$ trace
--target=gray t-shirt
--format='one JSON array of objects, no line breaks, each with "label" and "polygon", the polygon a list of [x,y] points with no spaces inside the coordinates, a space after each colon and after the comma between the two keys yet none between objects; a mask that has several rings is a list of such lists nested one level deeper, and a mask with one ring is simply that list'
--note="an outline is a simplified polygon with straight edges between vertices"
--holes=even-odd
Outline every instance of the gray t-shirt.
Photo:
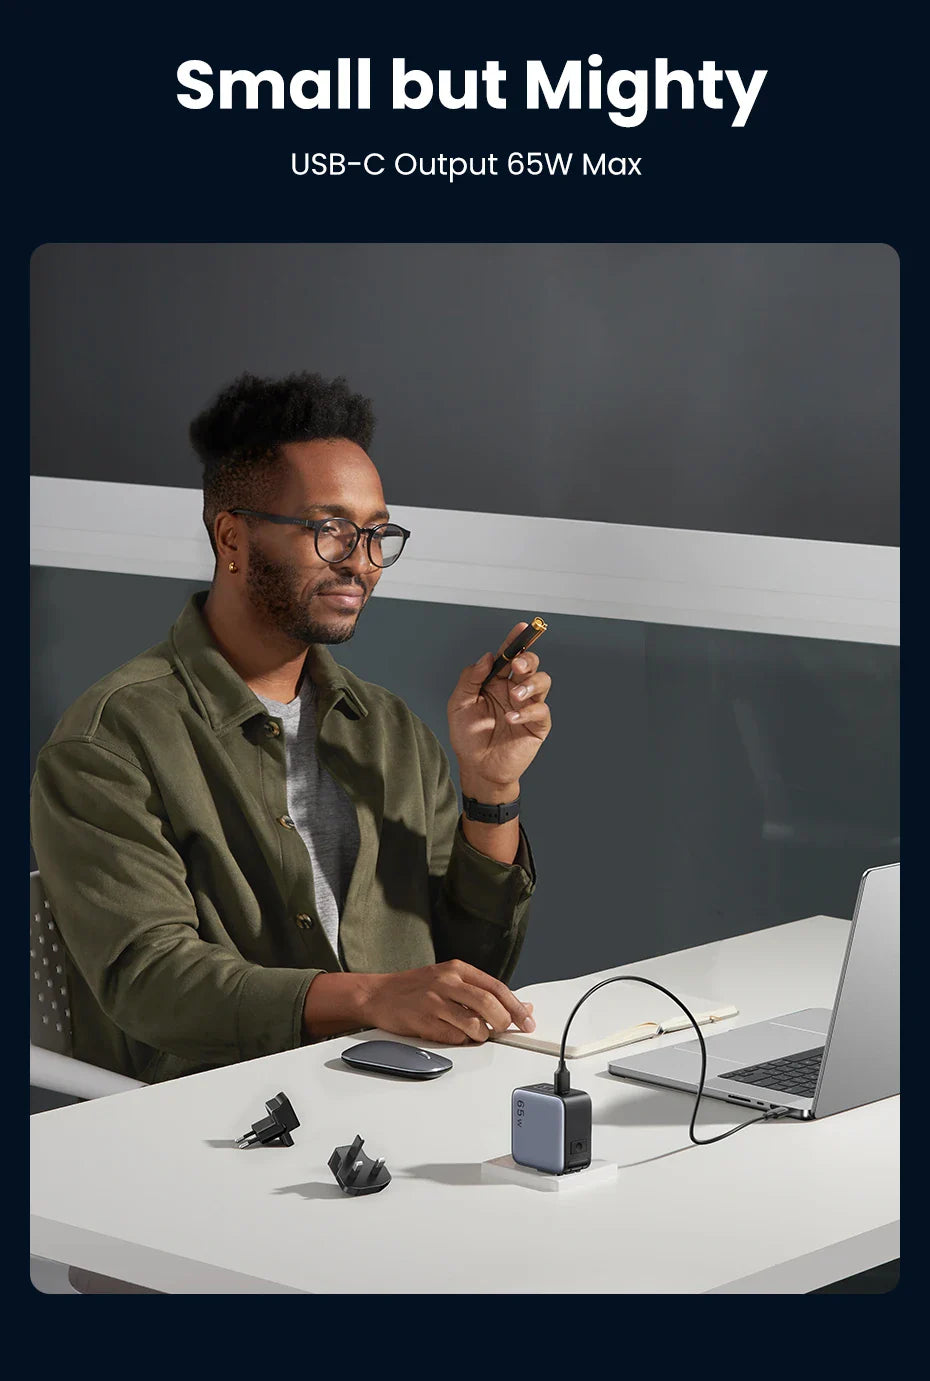
[{"label": "gray t-shirt", "polygon": [[300,692],[294,701],[284,704],[259,695],[259,699],[273,717],[281,720],[285,738],[288,812],[310,855],[318,915],[334,952],[339,956],[338,939],[339,921],[358,853],[359,835],[355,808],[345,790],[320,763],[316,751],[315,685],[309,676],[304,676]]}]

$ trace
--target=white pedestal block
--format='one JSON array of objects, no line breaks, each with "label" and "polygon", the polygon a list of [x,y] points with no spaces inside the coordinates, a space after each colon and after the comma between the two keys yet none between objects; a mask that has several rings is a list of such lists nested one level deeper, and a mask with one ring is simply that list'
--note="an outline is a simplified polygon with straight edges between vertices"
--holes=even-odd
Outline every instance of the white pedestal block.
[{"label": "white pedestal block", "polygon": [[593,1158],[590,1166],[580,1171],[559,1175],[541,1171],[518,1164],[509,1154],[483,1162],[481,1172],[482,1182],[520,1184],[533,1189],[551,1192],[563,1192],[578,1189],[584,1186],[616,1179],[618,1168],[617,1163]]}]

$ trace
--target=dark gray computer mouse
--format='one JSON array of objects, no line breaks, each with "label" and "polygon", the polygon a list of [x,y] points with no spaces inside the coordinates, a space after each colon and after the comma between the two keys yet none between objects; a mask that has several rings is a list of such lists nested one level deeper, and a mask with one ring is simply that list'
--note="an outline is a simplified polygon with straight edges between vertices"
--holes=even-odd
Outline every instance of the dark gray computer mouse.
[{"label": "dark gray computer mouse", "polygon": [[451,1060],[437,1053],[399,1042],[384,1040],[374,1040],[355,1045],[342,1052],[341,1058],[350,1066],[417,1079],[429,1079],[437,1077],[453,1067]]}]

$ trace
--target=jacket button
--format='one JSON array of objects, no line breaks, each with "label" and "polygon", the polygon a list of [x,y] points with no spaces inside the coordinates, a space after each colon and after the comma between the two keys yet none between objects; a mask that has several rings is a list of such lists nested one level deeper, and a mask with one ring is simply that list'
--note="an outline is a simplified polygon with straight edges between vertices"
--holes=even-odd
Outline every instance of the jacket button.
[{"label": "jacket button", "polygon": [[265,729],[266,733],[277,738],[280,734],[280,726],[274,720],[267,720],[265,723]]},{"label": "jacket button", "polygon": [[283,815],[278,818],[278,823],[288,829],[296,829],[295,823],[289,815]]},{"label": "jacket button", "polygon": [[313,927],[314,923],[314,919],[310,916],[304,913],[301,913],[296,916],[296,923],[301,928],[309,929]]}]

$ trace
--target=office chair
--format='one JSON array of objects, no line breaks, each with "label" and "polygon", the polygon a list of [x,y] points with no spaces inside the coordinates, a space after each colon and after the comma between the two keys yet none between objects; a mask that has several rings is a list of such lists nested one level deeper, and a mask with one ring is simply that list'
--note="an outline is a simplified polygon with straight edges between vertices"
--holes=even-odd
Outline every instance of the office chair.
[{"label": "office chair", "polygon": [[[38,873],[31,872],[30,882],[30,1085],[86,1100],[145,1087],[142,1082],[76,1059],[71,1055],[72,1039],[71,1017],[65,970],[64,948]],[[68,1267],[68,1278],[74,1289],[83,1294],[106,1293],[160,1293],[75,1267]]]},{"label": "office chair", "polygon": [[35,1086],[81,1099],[90,1099],[144,1087],[139,1081],[76,1059],[72,1055],[72,1027],[65,972],[64,948],[38,873],[33,871],[30,876],[30,1083]]}]

